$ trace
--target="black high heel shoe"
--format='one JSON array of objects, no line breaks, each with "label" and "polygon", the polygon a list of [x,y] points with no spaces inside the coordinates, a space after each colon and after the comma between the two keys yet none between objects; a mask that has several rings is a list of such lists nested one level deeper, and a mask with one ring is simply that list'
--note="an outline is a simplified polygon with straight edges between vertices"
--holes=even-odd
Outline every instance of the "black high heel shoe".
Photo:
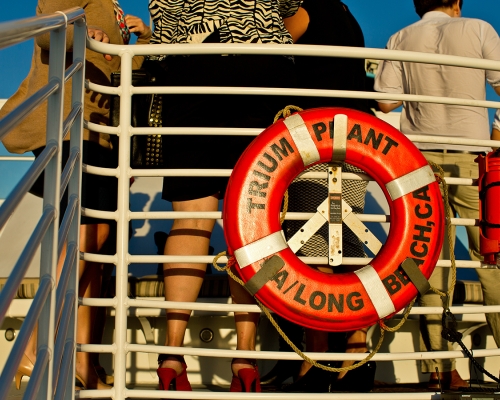
[{"label": "black high heel shoe", "polygon": [[333,380],[332,383],[331,391],[346,392],[369,392],[373,389],[376,370],[376,362],[371,360],[361,366],[346,373],[343,378],[337,380]]},{"label": "black high heel shoe", "polygon": [[[291,384],[283,385],[282,390],[286,392],[301,392],[324,393],[331,392],[333,383],[337,373],[330,372],[314,366],[308,370],[306,374],[301,377]],[[323,361],[321,364],[329,367],[335,367],[334,362]]]},{"label": "black high heel shoe", "polygon": [[279,386],[286,380],[291,377],[296,377],[300,369],[302,362],[301,360],[278,360],[277,362],[271,370],[261,378],[261,386]]}]

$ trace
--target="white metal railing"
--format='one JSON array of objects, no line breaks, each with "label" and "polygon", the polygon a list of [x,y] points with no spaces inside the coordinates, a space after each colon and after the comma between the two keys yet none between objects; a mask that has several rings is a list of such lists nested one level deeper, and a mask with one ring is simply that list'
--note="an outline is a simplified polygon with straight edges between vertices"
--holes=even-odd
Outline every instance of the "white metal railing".
[{"label": "white metal railing", "polygon": [[[36,179],[44,172],[44,188],[43,214],[18,261],[12,271],[0,296],[0,324],[4,319],[9,307],[37,249],[41,246],[40,275],[40,285],[0,377],[0,399],[7,398],[15,374],[34,328],[38,323],[37,358],[23,398],[69,399],[74,397],[75,314],[77,305],[77,272],[80,214],[79,210],[81,163],[80,159],[83,123],[83,103],[85,58],[87,29],[83,9],[73,8],[64,12],[0,24],[0,49],[32,38],[42,34],[50,34],[50,44],[49,75],[47,84],[0,121],[0,140],[42,103],[47,103],[47,114],[52,117],[46,121],[47,140],[45,148],[0,208],[0,230],[4,227]],[[74,24],[73,60],[66,70],[66,32],[68,24]],[[72,108],[68,116],[63,115],[64,86],[72,77]],[[71,133],[71,155],[63,170],[61,163],[62,142],[67,133]],[[67,189],[68,207],[64,216],[59,216],[61,196]],[[57,274],[56,270],[59,259],[65,253],[63,270],[56,289]],[[17,157],[23,161],[32,157]]]},{"label": "white metal railing", "polygon": [[[109,174],[116,172],[119,180],[119,197],[122,203],[116,213],[105,213],[87,209],[85,214],[116,219],[119,223],[119,246],[116,256],[104,257],[93,254],[84,254],[84,259],[115,262],[117,266],[117,297],[111,302],[94,299],[84,299],[82,304],[95,305],[107,303],[115,306],[116,329],[117,335],[126,327],[126,317],[130,308],[166,309],[171,308],[216,311],[259,311],[256,306],[185,303],[129,299],[126,295],[128,264],[138,262],[153,263],[176,262],[209,262],[214,258],[209,256],[164,256],[130,255],[127,248],[128,233],[127,222],[134,219],[221,218],[220,213],[128,212],[128,184],[130,176],[228,176],[231,170],[141,170],[129,168],[129,134],[179,134],[256,135],[261,131],[257,129],[153,128],[134,128],[129,126],[130,116],[130,94],[154,93],[173,94],[202,92],[206,94],[293,95],[375,99],[380,100],[409,100],[434,103],[459,104],[471,106],[500,108],[500,102],[467,100],[427,96],[397,95],[368,92],[325,91],[301,89],[175,87],[134,87],[130,85],[131,60],[134,55],[161,54],[262,54],[303,55],[413,60],[412,61],[500,70],[500,63],[486,60],[473,60],[464,58],[372,49],[359,49],[312,46],[248,45],[197,45],[113,46],[91,42],[91,48],[102,53],[120,55],[122,59],[121,86],[117,88],[105,87],[89,83],[88,87],[94,90],[121,96],[120,109],[120,126],[115,128],[104,128],[103,132],[118,134],[120,138],[120,167],[117,171],[105,171]],[[209,357],[244,357],[262,359],[297,359],[298,355],[279,352],[243,352],[224,349],[218,350],[197,348],[193,349],[142,345],[128,343],[120,337],[112,346],[115,357],[115,390],[119,393],[125,382],[125,352],[167,352],[171,354],[187,354]],[[462,351],[448,352],[388,354],[377,354],[374,359],[381,360],[464,357]],[[168,397],[185,398],[232,398],[239,396],[226,393],[167,393]],[[500,306],[483,307],[453,307],[454,313],[479,313],[500,311]],[[123,390],[122,397],[166,397],[166,395],[148,391]],[[362,359],[363,355],[330,354],[309,354],[316,359]],[[414,307],[412,314],[440,313],[443,309]],[[495,144],[490,141],[476,141],[461,139],[460,144],[490,146]],[[111,351],[110,347],[102,345],[84,346],[81,350],[94,351]],[[500,350],[486,350],[474,353],[478,357],[500,355]],[[343,394],[338,398],[378,398],[378,395]],[[430,139],[426,137],[410,137],[415,141],[447,143],[447,139]],[[457,266],[470,267],[480,267],[480,262],[459,261]],[[405,394],[404,398],[432,398],[431,393],[415,395]],[[289,398],[295,395],[267,393],[266,397]],[[366,264],[367,260],[346,259],[346,263]],[[456,225],[475,225],[477,221],[455,221]],[[460,182],[449,178],[448,183],[478,184],[471,180]],[[323,259],[303,258],[308,263],[324,263]],[[390,221],[390,216],[374,216],[376,220]],[[97,168],[87,168],[87,172],[104,172]],[[438,265],[449,266],[451,261],[443,260]],[[384,393],[380,398],[395,398],[390,394]],[[262,398],[262,395],[249,395],[249,398]],[[93,129],[100,130],[96,125],[89,124]],[[297,217],[290,212],[289,218]],[[309,215],[300,215],[305,219]],[[401,398],[401,392],[396,397]]]},{"label": "white metal railing", "polygon": [[[89,129],[119,136],[119,168],[107,169],[83,165],[82,169],[88,173],[116,176],[118,180],[118,207],[116,212],[106,212],[86,209],[84,215],[117,221],[117,247],[115,255],[82,254],[82,260],[116,264],[116,296],[112,299],[79,299],[80,304],[91,306],[104,306],[114,308],[115,320],[115,335],[113,345],[93,344],[79,346],[79,350],[88,352],[113,353],[114,359],[115,388],[109,391],[83,390],[78,396],[87,398],[112,397],[116,399],[139,398],[229,399],[241,398],[241,394],[199,391],[190,393],[126,389],[126,356],[128,352],[184,354],[190,354],[205,357],[233,357],[237,356],[262,359],[297,359],[298,355],[279,352],[245,352],[226,349],[179,348],[133,344],[127,341],[127,317],[132,309],[144,310],[144,315],[160,315],[150,311],[177,308],[218,312],[247,311],[259,311],[254,305],[226,305],[206,303],[185,303],[132,299],[127,296],[128,267],[130,263],[139,262],[149,263],[178,262],[212,262],[213,256],[165,256],[131,255],[128,248],[129,232],[129,221],[134,219],[221,218],[221,213],[129,212],[129,181],[131,177],[176,175],[183,176],[229,176],[231,170],[142,170],[129,168],[130,134],[177,134],[258,135],[260,129],[158,128],[134,128],[130,126],[131,95],[146,93],[209,93],[257,95],[261,94],[287,96],[293,95],[372,99],[381,100],[409,100],[423,102],[466,105],[480,107],[500,108],[500,102],[468,100],[427,96],[397,95],[368,92],[353,92],[329,90],[250,88],[153,87],[135,87],[131,85],[132,57],[136,55],[187,54],[274,54],[388,59],[452,65],[494,70],[500,70],[500,62],[438,55],[375,49],[312,46],[276,45],[153,45],[118,46],[88,40],[87,45],[92,50],[121,57],[121,87],[102,86],[87,81],[87,87],[100,93],[120,95],[120,123],[118,127],[107,127],[85,122]],[[394,398],[425,399],[436,398],[432,393],[389,393],[349,394],[334,394],[339,399],[359,399]],[[416,359],[463,357],[462,351],[452,352],[377,354],[374,360]],[[304,394],[277,393],[245,394],[245,398],[252,399],[272,398],[281,399],[303,399]],[[319,354],[309,353],[314,359],[323,360],[361,359],[364,355],[337,353]],[[451,307],[453,313],[471,313],[500,312],[500,305],[484,307]],[[39,343],[49,349],[54,326],[50,327],[39,325],[45,332]],[[390,222],[390,215],[364,215],[359,218],[366,221]],[[484,146],[500,146],[500,142],[482,141],[469,141],[461,139],[460,144]],[[414,307],[412,314],[440,313],[442,309]],[[500,350],[481,350],[474,353],[477,357],[500,356]],[[481,267],[479,262],[457,261],[459,267]],[[478,184],[471,180],[446,179],[451,184]],[[307,219],[311,215],[306,213],[289,213],[288,218]],[[474,225],[478,221],[453,219],[456,225]],[[366,264],[367,259],[346,259],[346,264]],[[309,264],[323,263],[322,258],[302,258]],[[30,19],[25,25],[40,32],[37,24]],[[321,399],[331,398],[331,394],[316,394],[314,398]],[[429,141],[429,137],[409,137],[415,141]],[[451,262],[442,259],[437,265],[447,266]],[[43,17],[59,22],[62,16]],[[58,201],[53,197],[51,205],[56,209]],[[77,236],[70,236],[72,243],[78,244]],[[48,363],[48,359],[37,360],[37,367],[41,362]],[[439,139],[439,143],[447,143],[447,139]],[[46,385],[50,384],[51,377],[47,376]],[[52,255],[52,269],[56,260]],[[5,27],[0,24],[0,34]],[[0,208],[0,218],[4,208]],[[75,281],[72,274],[71,283]]]}]

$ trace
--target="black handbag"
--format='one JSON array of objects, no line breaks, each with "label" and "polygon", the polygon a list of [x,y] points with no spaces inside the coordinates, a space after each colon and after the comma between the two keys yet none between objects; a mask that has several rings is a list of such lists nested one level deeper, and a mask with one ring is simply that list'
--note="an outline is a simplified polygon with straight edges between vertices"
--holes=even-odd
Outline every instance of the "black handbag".
[{"label": "black handbag", "polygon": [[[135,168],[148,169],[163,168],[163,162],[162,139],[160,134],[155,135],[132,135],[131,142],[130,167]],[[162,127],[162,95],[156,94],[140,94],[132,96],[131,113],[131,127]],[[165,69],[156,61],[151,61],[147,60],[141,69],[132,71],[132,85],[137,86],[157,86],[161,78],[160,74],[165,73]],[[110,107],[110,115],[109,122],[111,126],[118,126],[120,117],[120,96],[115,95],[111,96]],[[120,72],[115,72],[111,74],[111,85],[116,87],[120,85]]]}]

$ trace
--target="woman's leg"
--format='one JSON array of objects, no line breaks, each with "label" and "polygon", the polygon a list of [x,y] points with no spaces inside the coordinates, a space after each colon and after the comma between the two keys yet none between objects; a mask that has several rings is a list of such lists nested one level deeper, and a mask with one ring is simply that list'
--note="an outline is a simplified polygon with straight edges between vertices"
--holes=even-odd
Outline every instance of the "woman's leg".
[{"label": "woman's leg", "polygon": [[[100,296],[101,278],[100,264],[90,263],[81,260],[79,263],[79,296],[96,298]],[[109,224],[93,224],[91,225],[81,225],[80,230],[80,247],[81,251],[95,253],[99,252],[106,242],[109,236]],[[86,344],[92,343],[92,322],[96,311],[87,306],[79,306],[77,313],[77,326],[76,339],[77,343]],[[89,388],[93,388],[97,387],[98,380],[91,362],[89,361],[92,356],[88,353],[82,353],[78,352],[75,361],[77,374]],[[33,364],[36,360],[37,336],[38,326],[37,324],[28,343],[25,354]],[[58,283],[66,257],[66,245],[64,245],[58,263],[56,271],[56,280]]]},{"label": "woman's leg", "polygon": [[[165,246],[164,255],[204,255],[208,254],[210,238],[215,222],[214,220],[204,219],[179,219],[174,221]],[[165,288],[165,300],[170,301],[193,302],[197,299],[207,267],[206,263],[165,263],[163,267]],[[185,332],[191,311],[186,310],[167,309],[167,333],[165,346],[183,346]],[[218,196],[214,195],[194,200],[172,202],[173,211],[218,211]],[[159,367],[166,368],[173,368],[178,374],[183,370],[179,360],[172,358],[163,361]]]},{"label": "woman's leg", "polygon": [[[366,353],[367,351],[366,341],[367,333],[367,328],[363,328],[355,331],[348,332],[347,335],[346,353]],[[344,368],[353,365],[355,361],[351,360],[344,360],[341,367]],[[342,379],[348,371],[341,371],[336,379]]]},{"label": "woman's leg", "polygon": [[[328,332],[305,328],[305,332],[306,352],[328,352]],[[297,379],[299,379],[305,375],[313,365],[304,360],[302,363]]]},{"label": "woman's leg", "polygon": [[[237,350],[255,350],[257,328],[260,317],[260,313],[239,312],[234,312],[237,338]],[[229,282],[233,304],[255,304],[255,299],[239,284],[229,277]],[[235,376],[237,376],[240,369],[245,368],[253,368],[253,364],[250,360],[242,358],[235,358],[232,363],[232,371]]]},{"label": "woman's leg", "polygon": [[[79,296],[96,298],[100,297],[101,291],[101,281],[102,265],[98,263],[80,261],[79,268]],[[110,236],[110,226],[107,224],[89,224],[80,226],[80,248],[82,252],[99,253],[107,241]],[[104,388],[106,387],[99,378],[92,362],[92,354],[84,352],[76,352],[76,374],[85,384],[87,388]],[[79,306],[77,313],[77,328],[76,341],[80,344],[88,344],[92,343],[95,315],[98,309],[87,306]]]}]

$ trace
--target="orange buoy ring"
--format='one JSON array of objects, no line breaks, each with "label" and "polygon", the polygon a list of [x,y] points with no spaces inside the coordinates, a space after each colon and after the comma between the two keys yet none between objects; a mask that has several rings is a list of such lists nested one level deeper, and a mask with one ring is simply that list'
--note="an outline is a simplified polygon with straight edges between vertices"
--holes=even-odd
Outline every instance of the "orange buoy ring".
[{"label": "orange buoy ring", "polygon": [[[232,173],[225,196],[223,213],[224,229],[229,254],[235,257],[237,271],[245,283],[252,286],[252,293],[269,309],[289,320],[303,326],[328,331],[349,331],[369,326],[403,309],[418,293],[416,286],[400,266],[404,260],[413,259],[424,277],[428,280],[435,267],[443,243],[444,227],[443,202],[438,184],[429,165],[418,149],[399,131],[376,117],[354,110],[339,108],[321,108],[302,111],[275,123],[260,134],[243,153]],[[280,225],[279,216],[285,191],[294,178],[312,164],[330,162],[338,151],[334,142],[344,147],[344,161],[366,171],[382,188],[390,207],[391,222],[388,239],[371,263],[355,272],[327,274],[310,267],[302,262],[287,245]],[[344,139],[336,135],[335,125],[344,119]]]}]

